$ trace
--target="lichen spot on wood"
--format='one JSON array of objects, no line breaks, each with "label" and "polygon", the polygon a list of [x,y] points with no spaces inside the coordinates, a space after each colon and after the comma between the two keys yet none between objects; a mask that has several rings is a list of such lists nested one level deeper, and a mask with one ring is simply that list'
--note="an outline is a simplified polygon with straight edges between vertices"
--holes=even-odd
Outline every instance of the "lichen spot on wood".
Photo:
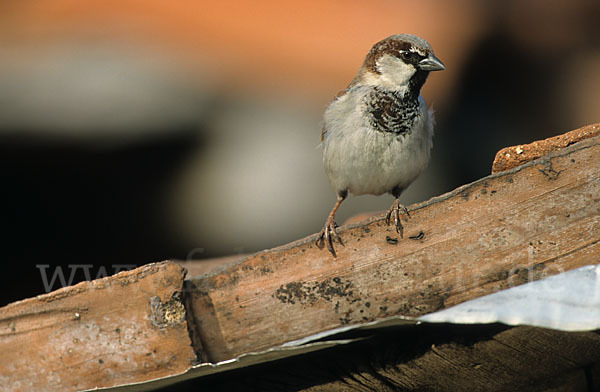
[{"label": "lichen spot on wood", "polygon": [[150,319],[153,326],[160,328],[165,328],[168,326],[181,323],[185,320],[185,308],[181,300],[181,293],[176,291],[168,302],[163,303],[157,295],[150,298],[150,308],[151,312]]}]

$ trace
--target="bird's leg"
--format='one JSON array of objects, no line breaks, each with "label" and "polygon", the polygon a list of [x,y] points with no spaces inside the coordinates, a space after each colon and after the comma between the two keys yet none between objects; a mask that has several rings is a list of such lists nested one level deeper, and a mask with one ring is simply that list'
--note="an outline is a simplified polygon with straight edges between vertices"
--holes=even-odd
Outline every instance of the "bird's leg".
[{"label": "bird's leg", "polygon": [[333,244],[336,239],[343,247],[344,245],[341,238],[337,233],[336,230],[337,225],[335,221],[335,215],[341,204],[347,195],[347,191],[339,192],[337,201],[329,215],[325,223],[324,227],[319,234],[317,238],[315,243],[319,248],[323,248],[324,244],[327,244],[328,249],[335,258],[336,254]]},{"label": "bird's leg", "polygon": [[391,192],[395,198],[395,199],[392,205],[388,211],[385,218],[387,225],[390,225],[392,216],[393,216],[396,230],[400,235],[402,239],[403,236],[403,226],[401,222],[400,215],[400,210],[404,213],[410,218],[409,212],[407,208],[399,202],[399,196],[403,189],[395,189]]}]

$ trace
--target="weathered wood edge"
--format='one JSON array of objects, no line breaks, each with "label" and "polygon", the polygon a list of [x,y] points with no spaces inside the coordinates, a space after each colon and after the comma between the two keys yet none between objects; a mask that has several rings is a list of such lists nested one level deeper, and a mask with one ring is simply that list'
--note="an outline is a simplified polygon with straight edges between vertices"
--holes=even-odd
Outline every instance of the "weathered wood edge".
[{"label": "weathered wood edge", "polygon": [[503,171],[513,168],[535,159],[566,147],[583,140],[600,135],[600,123],[595,123],[555,136],[541,140],[538,140],[531,143],[507,147],[502,149],[496,153],[492,166],[492,173]]}]

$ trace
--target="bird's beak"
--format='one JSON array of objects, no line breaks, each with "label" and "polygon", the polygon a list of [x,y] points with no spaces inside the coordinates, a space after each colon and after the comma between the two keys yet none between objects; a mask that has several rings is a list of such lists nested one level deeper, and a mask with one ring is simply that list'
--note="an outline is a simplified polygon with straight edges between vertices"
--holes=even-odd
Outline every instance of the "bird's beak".
[{"label": "bird's beak", "polygon": [[419,69],[426,71],[434,71],[445,70],[446,68],[442,61],[437,58],[433,53],[430,53],[427,57],[419,61],[418,65]]}]

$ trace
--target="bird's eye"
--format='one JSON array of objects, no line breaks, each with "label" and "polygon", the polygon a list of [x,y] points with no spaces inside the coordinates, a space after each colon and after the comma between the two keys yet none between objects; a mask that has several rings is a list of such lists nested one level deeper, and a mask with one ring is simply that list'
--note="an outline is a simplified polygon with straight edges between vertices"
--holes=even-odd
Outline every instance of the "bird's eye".
[{"label": "bird's eye", "polygon": [[400,58],[408,62],[412,57],[412,53],[408,51],[401,51],[400,54]]}]

